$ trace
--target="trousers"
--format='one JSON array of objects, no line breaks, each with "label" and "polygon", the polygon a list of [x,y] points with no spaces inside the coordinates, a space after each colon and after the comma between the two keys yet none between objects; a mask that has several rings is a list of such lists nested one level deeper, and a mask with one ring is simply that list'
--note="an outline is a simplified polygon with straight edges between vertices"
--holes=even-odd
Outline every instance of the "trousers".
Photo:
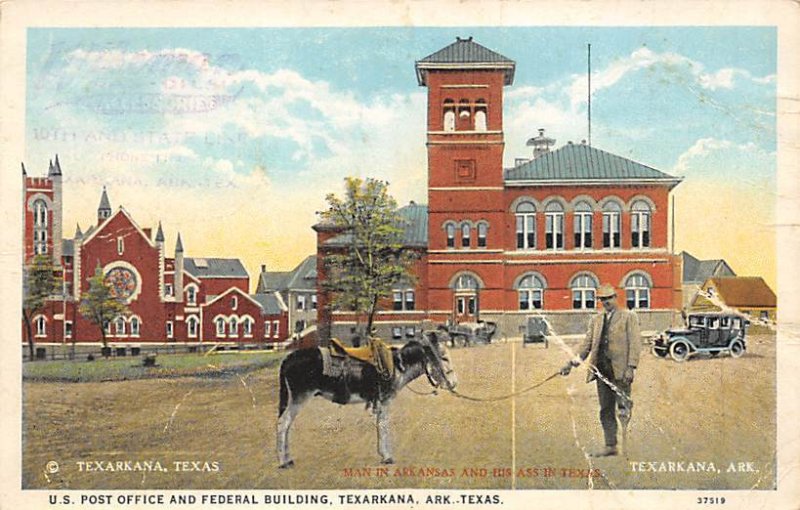
[{"label": "trousers", "polygon": [[[598,371],[604,376],[596,378],[598,396],[600,407],[600,420],[603,430],[606,446],[613,447],[617,445],[617,434],[618,430],[617,415],[617,409],[629,419],[631,415],[632,403],[630,399],[631,391],[631,384],[614,378],[610,362],[607,358],[600,361]],[[615,387],[613,389],[603,378],[611,382]]]}]

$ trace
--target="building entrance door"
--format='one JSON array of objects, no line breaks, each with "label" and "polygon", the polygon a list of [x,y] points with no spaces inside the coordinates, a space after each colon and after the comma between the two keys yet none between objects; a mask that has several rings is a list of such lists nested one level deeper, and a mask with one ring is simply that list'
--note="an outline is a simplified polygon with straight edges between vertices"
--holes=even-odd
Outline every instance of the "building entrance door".
[{"label": "building entrance door", "polygon": [[477,320],[478,310],[478,300],[476,294],[470,294],[468,295],[456,295],[454,305],[454,314],[456,323],[467,322],[474,322]]}]

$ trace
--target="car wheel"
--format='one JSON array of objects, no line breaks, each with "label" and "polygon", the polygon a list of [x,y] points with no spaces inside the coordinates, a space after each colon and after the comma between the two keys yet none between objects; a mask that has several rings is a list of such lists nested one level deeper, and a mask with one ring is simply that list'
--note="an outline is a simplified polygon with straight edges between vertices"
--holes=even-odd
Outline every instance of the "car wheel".
[{"label": "car wheel", "polygon": [[733,341],[730,345],[729,349],[731,357],[735,358],[739,358],[744,354],[745,350],[745,346],[741,340],[738,339]]},{"label": "car wheel", "polygon": [[662,347],[663,348],[658,348],[654,345],[651,349],[652,354],[660,358],[664,358],[669,354],[667,349]]},{"label": "car wheel", "polygon": [[677,341],[672,343],[670,347],[669,352],[671,356],[675,361],[679,362],[683,362],[689,357],[691,353],[689,345],[683,341]]}]

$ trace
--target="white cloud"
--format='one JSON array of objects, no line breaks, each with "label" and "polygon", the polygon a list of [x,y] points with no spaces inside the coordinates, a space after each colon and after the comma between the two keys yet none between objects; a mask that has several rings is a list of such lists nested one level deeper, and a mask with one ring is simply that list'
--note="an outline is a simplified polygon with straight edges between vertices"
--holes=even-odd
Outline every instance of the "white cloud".
[{"label": "white cloud", "polygon": [[[774,154],[767,153],[753,142],[749,142],[738,144],[730,140],[705,137],[698,140],[679,156],[672,170],[678,175],[686,175],[693,172],[703,172],[705,165],[698,166],[697,162],[705,163],[708,156],[713,156],[717,153],[725,151],[729,154],[727,160],[733,159],[741,162],[743,156],[752,156],[758,159],[774,157]],[[766,175],[770,172],[756,171],[752,169],[754,175]],[[726,170],[733,174],[733,168],[716,168],[712,170]]]}]

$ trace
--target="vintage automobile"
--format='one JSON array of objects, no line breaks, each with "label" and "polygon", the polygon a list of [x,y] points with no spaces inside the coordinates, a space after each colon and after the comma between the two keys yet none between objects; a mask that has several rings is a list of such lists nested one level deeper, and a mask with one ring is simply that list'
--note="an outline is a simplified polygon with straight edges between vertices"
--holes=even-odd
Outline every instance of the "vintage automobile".
[{"label": "vintage automobile", "polygon": [[705,312],[703,313],[693,313],[688,316],[686,327],[666,330],[654,339],[652,350],[653,354],[664,359],[668,354],[675,361],[682,362],[697,354],[707,354],[713,357],[726,351],[734,358],[740,358],[746,351],[746,331],[749,321],[743,316],[733,313]]},{"label": "vintage automobile", "polygon": [[523,347],[527,346],[527,344],[539,343],[543,343],[546,349],[549,345],[548,339],[549,331],[547,322],[541,317],[527,317],[525,324],[520,326],[520,332],[522,335]]},{"label": "vintage automobile", "polygon": [[450,335],[451,346],[455,346],[459,344],[466,347],[476,343],[491,343],[493,337],[497,329],[497,325],[495,322],[480,320],[476,322],[463,322],[440,327]]}]

